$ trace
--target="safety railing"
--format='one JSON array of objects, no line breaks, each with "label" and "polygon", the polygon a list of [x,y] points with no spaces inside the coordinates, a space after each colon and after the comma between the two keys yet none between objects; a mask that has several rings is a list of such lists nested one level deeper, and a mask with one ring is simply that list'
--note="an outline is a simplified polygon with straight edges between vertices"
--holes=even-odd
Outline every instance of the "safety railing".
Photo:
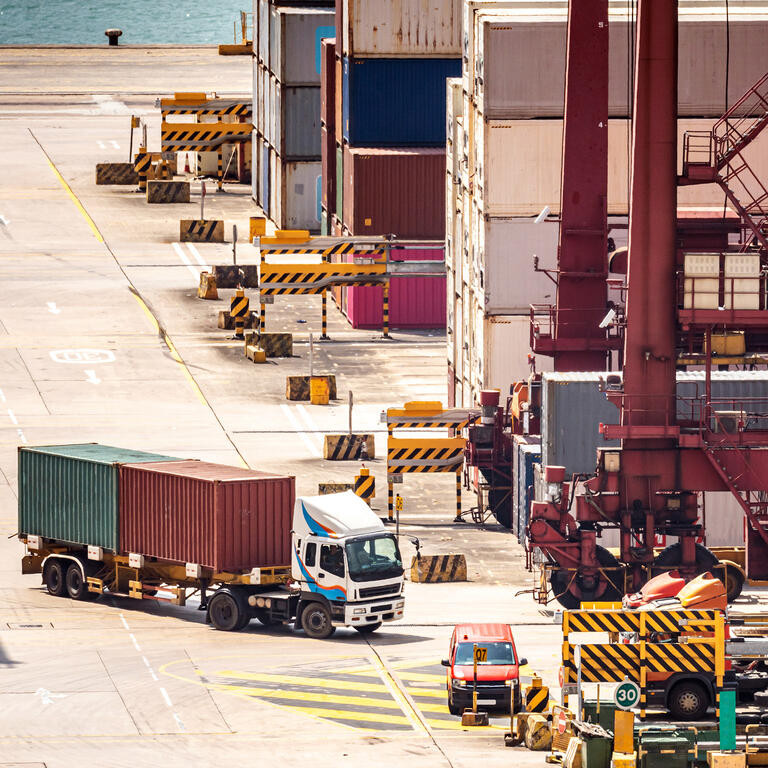
[{"label": "safety railing", "polygon": [[716,148],[716,162],[718,167],[724,166],[733,154],[740,151],[753,140],[765,126],[768,119],[768,72],[728,109],[728,111],[713,126],[712,134]]}]

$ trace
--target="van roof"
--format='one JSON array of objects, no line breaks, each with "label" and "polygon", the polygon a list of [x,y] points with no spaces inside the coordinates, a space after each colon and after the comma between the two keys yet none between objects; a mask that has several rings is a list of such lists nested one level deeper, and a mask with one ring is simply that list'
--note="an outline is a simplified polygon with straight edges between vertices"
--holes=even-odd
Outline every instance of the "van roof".
[{"label": "van roof", "polygon": [[474,642],[479,640],[486,641],[514,641],[512,630],[508,624],[498,623],[468,623],[456,625],[454,632],[458,641],[465,641]]}]

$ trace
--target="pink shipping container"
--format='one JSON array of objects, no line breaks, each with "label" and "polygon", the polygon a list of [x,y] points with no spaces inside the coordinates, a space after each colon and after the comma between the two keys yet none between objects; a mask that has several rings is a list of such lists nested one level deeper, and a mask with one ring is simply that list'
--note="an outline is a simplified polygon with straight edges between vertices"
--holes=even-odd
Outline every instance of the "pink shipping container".
[{"label": "pink shipping container", "polygon": [[196,461],[125,464],[120,467],[119,510],[121,550],[167,561],[198,564],[218,572],[239,572],[258,567],[290,565],[290,534],[295,493],[295,479],[290,476],[278,476],[246,469]]},{"label": "pink shipping container", "polygon": [[[396,277],[391,280],[389,301],[390,317],[390,326],[394,328],[444,328],[446,323],[446,277]],[[344,310],[353,328],[377,329],[382,327],[383,317],[382,309],[383,291],[381,287],[357,287],[346,288],[346,306]],[[445,251],[441,249],[411,250],[393,249],[391,258],[395,260],[412,261],[443,260]]]}]

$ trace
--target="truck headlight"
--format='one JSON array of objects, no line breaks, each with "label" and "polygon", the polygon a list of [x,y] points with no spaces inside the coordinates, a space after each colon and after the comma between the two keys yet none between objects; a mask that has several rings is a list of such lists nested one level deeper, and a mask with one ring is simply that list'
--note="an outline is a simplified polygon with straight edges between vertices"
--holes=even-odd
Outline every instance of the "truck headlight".
[{"label": "truck headlight", "polygon": [[400,609],[404,607],[404,601],[398,602],[395,606],[396,609]]},{"label": "truck headlight", "polygon": [[352,610],[354,615],[359,615],[367,613],[365,608],[356,608]]}]

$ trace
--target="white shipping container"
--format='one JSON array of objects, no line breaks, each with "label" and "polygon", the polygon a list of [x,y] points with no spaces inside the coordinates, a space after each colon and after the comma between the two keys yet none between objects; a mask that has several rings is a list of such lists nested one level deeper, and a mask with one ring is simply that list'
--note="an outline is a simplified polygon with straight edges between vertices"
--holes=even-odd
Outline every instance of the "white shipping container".
[{"label": "white shipping container", "polygon": [[706,492],[701,495],[700,506],[701,512],[699,522],[705,526],[705,542],[707,546],[744,546],[744,512],[741,506],[731,492]]},{"label": "white shipping container", "polygon": [[[483,214],[496,217],[537,215],[547,205],[555,215],[560,212],[560,194],[562,151],[562,120],[497,120],[483,121],[476,111],[469,121],[474,124],[475,150],[469,173],[474,182],[474,196]],[[628,177],[629,141],[629,120],[613,119],[608,123],[608,213],[612,215],[627,215],[629,191]],[[723,191],[715,184],[678,187],[678,210],[722,213]],[[744,151],[744,157],[759,178],[768,180],[768,135],[763,133]],[[678,172],[682,172],[682,147],[684,131],[705,131],[710,129],[714,120],[678,120]]]},{"label": "white shipping container", "polygon": [[359,0],[342,0],[344,25],[342,36],[342,52],[344,56],[365,57],[424,57],[445,58],[458,57],[461,52],[461,0]]},{"label": "white shipping container", "polygon": [[335,33],[335,14],[333,10],[301,7],[297,8],[276,6],[271,8],[270,23],[270,54],[269,69],[282,85],[320,86],[320,45],[322,37],[333,37]]},{"label": "white shipping container", "polygon": [[258,0],[258,57],[265,67],[269,68],[270,39],[270,4],[269,0]]},{"label": "white shipping container", "polygon": [[317,232],[320,228],[320,190],[321,162],[293,162],[284,160],[276,155],[272,155],[275,162],[275,184],[276,190],[274,211],[272,218],[278,228],[285,229],[305,229]]}]

